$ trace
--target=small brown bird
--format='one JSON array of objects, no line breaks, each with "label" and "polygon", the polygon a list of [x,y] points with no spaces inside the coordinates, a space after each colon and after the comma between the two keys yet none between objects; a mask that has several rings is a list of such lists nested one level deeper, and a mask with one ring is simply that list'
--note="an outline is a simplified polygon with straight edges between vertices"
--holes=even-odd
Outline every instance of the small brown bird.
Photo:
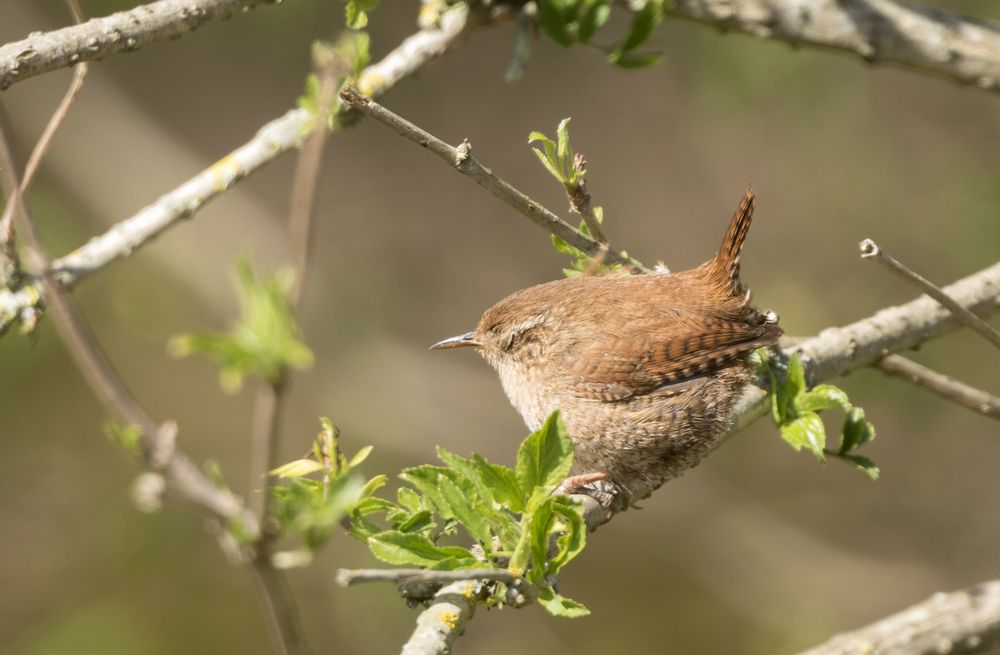
[{"label": "small brown bird", "polygon": [[575,448],[572,475],[564,482],[560,491],[589,493],[616,512],[697,463],[717,445],[731,421],[734,401],[754,375],[747,356],[757,348],[774,344],[782,333],[774,313],[760,313],[749,305],[750,293],[744,290],[739,279],[739,255],[751,222],[756,199],[749,189],[732,219],[718,254],[707,262],[683,272],[634,275],[579,276],[545,283],[514,293],[487,310],[474,331],[439,342],[432,349],[474,347],[497,370],[505,392],[531,430],[537,430],[553,410],[560,409]]}]

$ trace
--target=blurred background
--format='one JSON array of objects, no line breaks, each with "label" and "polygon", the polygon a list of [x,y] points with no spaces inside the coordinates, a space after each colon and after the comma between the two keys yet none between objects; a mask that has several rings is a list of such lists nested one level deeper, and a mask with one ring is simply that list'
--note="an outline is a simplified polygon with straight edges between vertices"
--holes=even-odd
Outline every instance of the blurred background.
[{"label": "blurred background", "polygon": [[[934,281],[946,284],[995,262],[1000,251],[1000,98],[933,77],[668,19],[648,45],[667,54],[661,65],[638,71],[615,70],[597,51],[538,41],[523,81],[503,82],[515,35],[509,27],[487,28],[383,97],[385,105],[453,144],[468,136],[479,160],[565,217],[565,198],[526,145],[530,130],[553,133],[558,120],[570,115],[573,144],[589,159],[589,183],[613,244],[648,262],[662,260],[675,270],[695,265],[712,254],[748,182],[758,194],[757,218],[744,255],[744,277],[760,305],[779,311],[787,334],[806,336],[915,297],[913,289],[857,256],[857,241],[869,236]],[[562,591],[594,612],[583,620],[555,619],[539,608],[480,612],[457,647],[461,653],[598,652],[783,653],[795,651],[944,591],[999,576],[1000,440],[997,424],[871,370],[840,381],[879,429],[867,452],[884,471],[878,483],[837,461],[822,465],[782,443],[773,425],[760,420],[690,472],[600,530],[562,579]],[[434,445],[510,463],[526,430],[488,366],[471,352],[427,352],[429,343],[471,329],[484,309],[513,290],[558,277],[566,259],[551,249],[547,234],[427,153],[369,121],[331,137],[318,193],[315,267],[307,286],[302,323],[317,364],[294,379],[281,449],[286,460],[303,453],[325,414],[340,426],[347,451],[375,444],[365,472],[387,472],[434,460]],[[175,506],[147,516],[133,508],[127,491],[138,470],[101,435],[105,416],[45,321],[31,338],[9,333],[0,340],[0,650],[6,653],[269,653],[250,577],[229,565],[198,519]],[[184,37],[96,63],[77,105],[58,136],[30,196],[50,253],[61,255],[135,212],[251,137],[258,127],[291,108],[303,87],[312,39],[336,36],[342,23],[341,3],[313,0],[259,8]],[[176,418],[182,445],[197,461],[216,459],[234,490],[252,494],[248,443],[253,393],[226,396],[207,360],[170,358],[165,343],[181,331],[226,328],[238,310],[230,274],[235,256],[248,251],[260,269],[281,264],[293,158],[285,155],[134,255],[82,283],[75,294],[113,361],[156,419]],[[395,653],[417,617],[388,586],[336,587],[334,569],[374,565],[364,546],[339,535],[313,566],[290,574],[317,653]],[[70,79],[65,70],[16,84],[2,95],[22,163]],[[997,353],[966,331],[926,345],[914,359],[998,393]],[[0,43],[70,23],[61,1],[4,0]],[[375,60],[416,29],[417,1],[386,1],[370,18]],[[996,2],[932,2],[982,18],[1000,19]],[[87,16],[128,8],[126,0],[83,0]],[[606,42],[626,27],[619,17],[607,27]]]}]

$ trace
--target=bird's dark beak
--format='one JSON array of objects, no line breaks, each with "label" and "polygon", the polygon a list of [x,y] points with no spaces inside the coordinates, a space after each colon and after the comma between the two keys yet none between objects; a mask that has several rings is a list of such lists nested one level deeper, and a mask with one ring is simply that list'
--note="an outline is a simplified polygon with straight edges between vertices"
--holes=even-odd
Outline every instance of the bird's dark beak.
[{"label": "bird's dark beak", "polygon": [[429,347],[430,350],[436,350],[453,348],[474,347],[479,347],[481,344],[475,340],[475,332],[469,332],[462,335],[449,338],[438,342]]}]

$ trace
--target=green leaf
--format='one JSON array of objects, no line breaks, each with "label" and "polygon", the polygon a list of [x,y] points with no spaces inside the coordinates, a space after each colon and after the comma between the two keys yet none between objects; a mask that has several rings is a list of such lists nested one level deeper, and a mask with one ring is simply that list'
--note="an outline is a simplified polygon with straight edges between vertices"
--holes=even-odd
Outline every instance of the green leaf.
[{"label": "green leaf", "polygon": [[472,502],[452,480],[446,476],[442,476],[439,481],[439,487],[442,497],[449,503],[452,513],[459,522],[484,549],[488,554],[493,551],[492,537],[486,517],[475,509]]},{"label": "green leaf", "polygon": [[552,615],[570,618],[575,618],[589,615],[590,611],[582,604],[578,602],[560,595],[551,589],[546,587],[539,590],[539,603]]},{"label": "green leaf", "polygon": [[440,491],[439,486],[440,478],[444,476],[445,468],[428,465],[404,469],[398,477],[414,486],[428,498],[439,515],[444,519],[452,519],[456,518],[449,503],[445,500]]},{"label": "green leaf", "polygon": [[572,118],[566,117],[560,121],[557,127],[557,160],[563,172],[562,180],[570,182],[573,174],[571,168],[573,153],[568,132],[568,124]]},{"label": "green leaf", "polygon": [[603,0],[586,0],[579,21],[578,37],[581,43],[588,43],[597,29],[603,25],[607,20],[610,14],[611,9],[609,4]]},{"label": "green leaf", "polygon": [[573,32],[570,26],[572,22],[573,16],[570,12],[573,3],[565,0],[537,0],[537,5],[539,24],[543,31],[556,42],[566,47],[571,46],[575,40]]},{"label": "green leaf", "polygon": [[569,473],[573,459],[573,446],[562,422],[558,409],[550,415],[541,429],[527,437],[521,445],[517,454],[516,478],[521,489],[528,493],[529,501],[527,506],[529,512],[533,504],[551,493]]},{"label": "green leaf", "polygon": [[105,424],[105,433],[109,440],[118,446],[130,457],[137,458],[141,453],[141,439],[143,432],[142,428],[138,425],[134,424],[126,424],[113,420],[108,420]]},{"label": "green leaf", "polygon": [[532,148],[533,151],[546,169],[558,180],[563,184],[564,180],[562,173],[553,159],[550,158],[545,154],[536,148]]},{"label": "green leaf", "polygon": [[819,460],[824,460],[824,452],[826,437],[824,425],[818,414],[810,412],[798,417],[780,427],[782,437],[787,442],[797,451],[805,447],[814,453]]},{"label": "green leaf", "polygon": [[798,414],[840,408],[849,413],[852,406],[846,393],[835,385],[822,384],[802,393],[794,398],[794,406]]},{"label": "green leaf", "polygon": [[278,467],[269,472],[270,476],[275,476],[283,478],[295,478],[304,476],[323,469],[323,465],[313,459],[298,459]]},{"label": "green leaf", "polygon": [[419,511],[424,509],[424,503],[422,503],[419,495],[412,489],[408,487],[400,487],[397,491],[397,503],[401,506],[412,511]]},{"label": "green leaf", "polygon": [[544,582],[547,574],[546,562],[548,555],[550,527],[554,519],[553,505],[554,499],[551,495],[538,504],[532,513],[527,528],[529,535],[529,559],[531,567],[527,572],[528,579],[536,584]]},{"label": "green leaf", "polygon": [[471,558],[471,554],[466,549],[455,547],[438,547],[426,537],[419,534],[396,531],[386,531],[367,538],[367,543],[374,556],[382,561],[390,564],[399,565],[430,566],[438,562],[452,558],[464,559]]},{"label": "green leaf", "polygon": [[515,512],[523,512],[527,492],[520,487],[514,470],[502,465],[490,463],[477,454],[472,457],[480,476],[481,481],[490,491],[493,497],[497,502]]},{"label": "green leaf", "polygon": [[655,64],[659,62],[664,58],[664,54],[660,52],[649,52],[636,54],[625,52],[613,57],[611,61],[615,65],[624,69],[635,69],[647,67]]},{"label": "green leaf", "polygon": [[566,503],[560,497],[554,500],[553,509],[563,522],[562,533],[557,540],[558,553],[550,559],[549,566],[550,573],[556,573],[583,550],[586,543],[587,529],[582,514],[582,509],[579,503],[574,502]]},{"label": "green leaf", "polygon": [[788,398],[792,399],[795,398],[806,389],[804,370],[800,357],[797,353],[793,353],[788,362],[788,367],[786,381]]},{"label": "green leaf", "polygon": [[369,497],[376,491],[388,483],[388,476],[382,474],[374,476],[364,484],[360,492],[360,497],[365,498]]},{"label": "green leaf", "polygon": [[843,426],[842,442],[839,452],[843,454],[853,450],[862,445],[874,439],[876,435],[874,425],[866,420],[865,413],[861,407],[853,406],[846,414]]},{"label": "green leaf", "polygon": [[373,450],[373,446],[369,445],[359,450],[351,459],[348,465],[348,469],[355,468],[365,461]]},{"label": "green leaf", "polygon": [[867,475],[872,480],[878,480],[880,473],[879,469],[872,460],[864,456],[853,454],[840,454],[839,457],[853,463],[856,467]]},{"label": "green leaf", "polygon": [[472,568],[477,568],[483,566],[483,563],[467,552],[465,557],[453,557],[440,560],[427,567],[430,570],[438,571],[445,570],[454,570]]},{"label": "green leaf", "polygon": [[396,529],[401,532],[420,532],[429,527],[434,525],[433,517],[431,512],[426,510],[414,513],[396,526]]},{"label": "green leaf", "polygon": [[220,366],[220,381],[225,391],[238,392],[246,375],[256,374],[272,382],[277,381],[283,369],[287,367],[302,370],[311,366],[313,361],[312,351],[299,339],[300,332],[289,304],[288,295],[293,281],[291,270],[282,270],[257,281],[247,258],[239,258],[235,270],[242,307],[242,314],[228,333],[197,332],[175,337],[170,341],[170,350],[176,356],[200,354],[216,361]]},{"label": "green leaf", "polygon": [[367,13],[374,10],[379,5],[379,0],[348,0],[345,7],[345,21],[347,28],[355,30],[362,29],[367,25],[368,21]]},{"label": "green leaf", "polygon": [[623,54],[638,47],[648,40],[655,28],[664,19],[664,0],[647,0],[645,6],[635,14],[625,39],[616,49]]}]

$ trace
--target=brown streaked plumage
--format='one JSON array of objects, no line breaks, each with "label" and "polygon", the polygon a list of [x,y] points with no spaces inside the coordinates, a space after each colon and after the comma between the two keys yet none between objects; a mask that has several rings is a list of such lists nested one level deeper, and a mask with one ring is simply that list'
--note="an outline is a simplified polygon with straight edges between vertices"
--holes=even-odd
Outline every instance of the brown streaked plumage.
[{"label": "brown streaked plumage", "polygon": [[[566,490],[575,490],[577,480],[610,507],[621,509],[632,499],[644,497],[667,480],[693,466],[718,443],[729,424],[736,396],[753,375],[746,357],[757,347],[773,345],[781,334],[776,317],[753,309],[739,278],[739,255],[752,219],[756,199],[749,189],[729,226],[719,252],[710,260],[686,272],[633,275],[583,276],[553,281],[515,292],[486,311],[474,332],[437,343],[431,348],[474,346],[497,371],[506,394],[532,430],[538,429],[553,410],[560,409],[575,446],[574,472]],[[593,474],[601,474],[604,479],[595,483]]]}]

